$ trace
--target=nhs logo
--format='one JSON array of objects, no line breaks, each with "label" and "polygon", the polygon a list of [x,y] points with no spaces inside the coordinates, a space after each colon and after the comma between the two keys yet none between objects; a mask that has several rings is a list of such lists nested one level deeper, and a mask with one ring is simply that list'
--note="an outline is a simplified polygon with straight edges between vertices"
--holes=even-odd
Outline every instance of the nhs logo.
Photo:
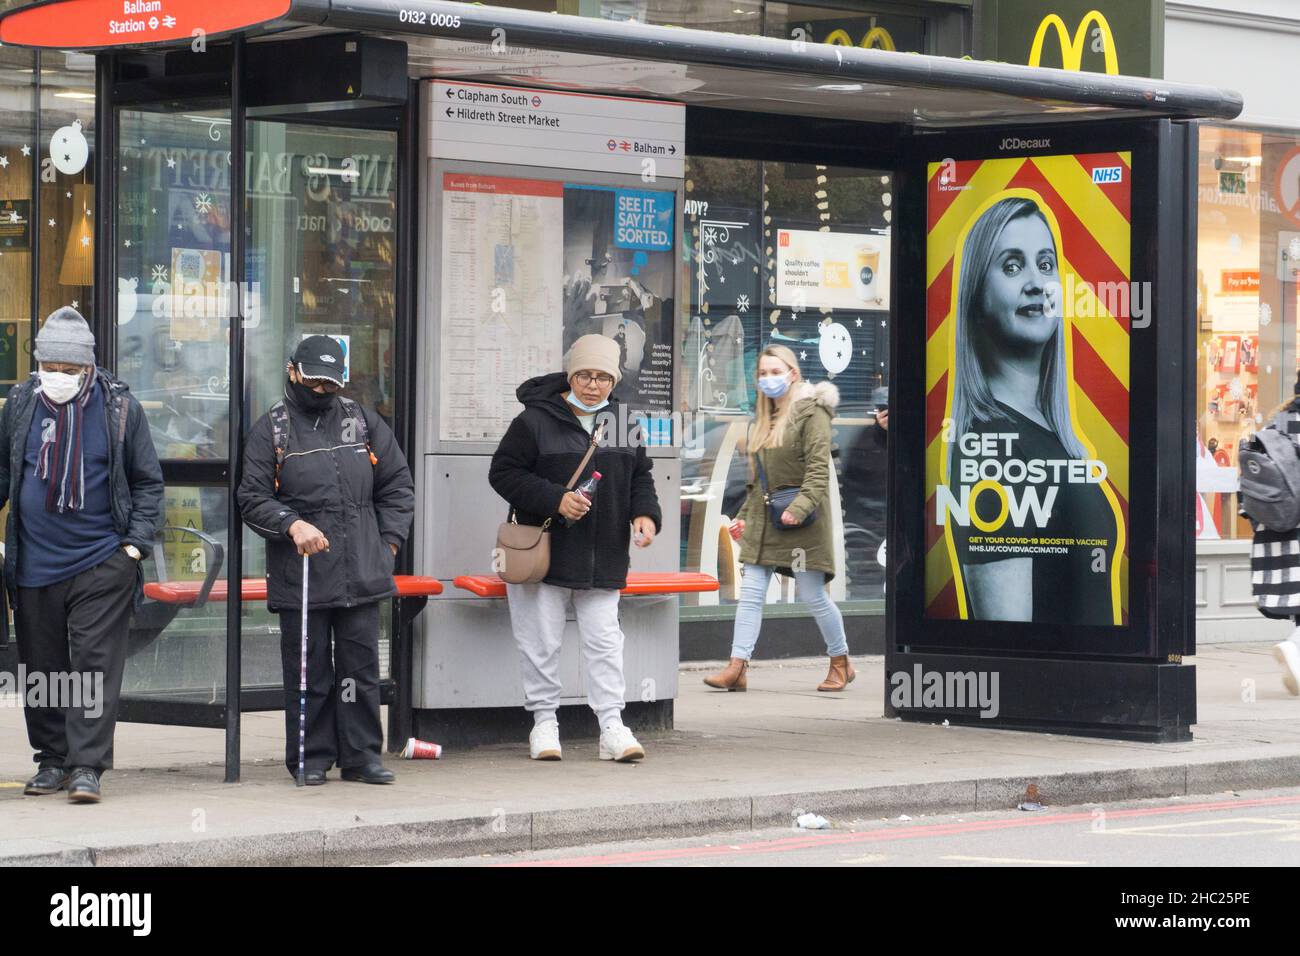
[{"label": "nhs logo", "polygon": [[1122,182],[1122,166],[1113,166],[1109,167],[1096,167],[1092,172],[1092,182],[1095,184],[1109,184]]}]

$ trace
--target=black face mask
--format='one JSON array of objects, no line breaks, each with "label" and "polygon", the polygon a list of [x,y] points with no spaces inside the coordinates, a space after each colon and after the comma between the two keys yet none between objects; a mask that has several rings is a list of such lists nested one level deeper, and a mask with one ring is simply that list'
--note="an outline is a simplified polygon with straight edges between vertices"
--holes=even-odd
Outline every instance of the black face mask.
[{"label": "black face mask", "polygon": [[286,386],[294,402],[307,411],[316,412],[322,412],[328,409],[336,398],[335,394],[322,394],[303,384],[288,380]]}]

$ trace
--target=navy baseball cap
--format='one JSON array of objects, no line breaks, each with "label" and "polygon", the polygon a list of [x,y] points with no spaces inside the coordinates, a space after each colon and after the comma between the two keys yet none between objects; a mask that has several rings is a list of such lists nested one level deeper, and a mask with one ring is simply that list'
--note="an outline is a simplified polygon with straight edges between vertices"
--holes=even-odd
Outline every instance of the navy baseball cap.
[{"label": "navy baseball cap", "polygon": [[302,340],[294,351],[291,361],[298,369],[304,379],[323,379],[334,383],[340,387],[344,387],[345,356],[342,347],[338,341],[328,335],[312,335]]}]

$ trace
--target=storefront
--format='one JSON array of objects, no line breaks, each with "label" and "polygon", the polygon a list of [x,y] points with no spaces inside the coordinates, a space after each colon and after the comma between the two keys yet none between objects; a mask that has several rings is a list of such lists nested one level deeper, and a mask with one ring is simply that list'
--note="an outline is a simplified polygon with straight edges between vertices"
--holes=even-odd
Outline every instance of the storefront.
[{"label": "storefront", "polygon": [[[669,422],[652,453],[667,519],[663,540],[635,566],[644,572],[717,577],[723,588],[648,597],[624,627],[644,636],[635,682],[647,721],[670,722],[678,658],[724,654],[736,561],[721,530],[746,481],[735,438],[752,409],[754,356],[769,341],[792,345],[814,378],[832,378],[840,390],[833,522],[843,546],[831,592],[852,616],[850,645],[861,651],[886,625],[886,516],[887,456],[862,441],[877,408],[891,401],[894,325],[921,300],[900,305],[900,281],[914,294],[923,230],[899,245],[900,171],[959,127],[1017,128],[1013,152],[1051,149],[1028,132],[1102,118],[1113,121],[1236,115],[1231,95],[1114,76],[1085,83],[1066,73],[872,52],[861,47],[945,49],[969,27],[959,4],[915,4],[910,35],[905,4],[880,4],[879,18],[834,18],[766,3],[752,35],[706,33],[581,18],[567,31],[535,12],[454,4],[266,4],[257,24],[215,22],[194,35],[182,0],[160,0],[156,47],[127,45],[98,57],[92,171],[105,185],[93,201],[93,311],[102,358],[146,404],[169,486],[168,525],[178,530],[161,548],[168,578],[212,582],[220,544],[229,597],[265,573],[261,544],[229,519],[240,437],[278,392],[287,345],[317,331],[342,337],[349,356],[349,389],[392,422],[417,470],[422,514],[402,566],[448,585],[413,628],[400,609],[386,628],[397,712],[392,735],[432,725],[445,740],[461,732],[426,715],[513,708],[505,674],[513,665],[500,602],[474,601],[456,579],[487,571],[499,503],[483,490],[484,465],[511,404],[499,398],[523,376],[553,366],[569,336],[594,327],[625,345],[634,406]],[[152,618],[129,665],[127,690],[138,717],[237,728],[239,708],[277,705],[279,632],[259,601],[215,600]],[[515,107],[558,116],[583,95],[614,106],[567,111],[603,119],[598,142],[491,139],[478,107]],[[0,22],[0,37],[12,43],[69,44],[20,14]],[[507,305],[467,319],[458,309],[499,288]],[[456,264],[490,259],[492,276],[469,275]],[[817,648],[811,625],[789,645],[799,653]],[[807,615],[776,587],[788,624]],[[483,222],[511,230],[508,244],[476,231]],[[103,48],[113,40],[87,34],[70,45]],[[1177,149],[1182,123],[1168,136],[1149,150]],[[1153,660],[1171,643],[1134,644]],[[546,149],[570,151],[562,162],[545,161]],[[913,216],[925,192],[912,180]]]},{"label": "storefront", "polygon": [[1280,78],[1291,73],[1300,22],[1293,4],[1271,0],[1250,0],[1229,4],[1194,1],[1166,3],[1166,75],[1171,79],[1231,83],[1243,93],[1243,114],[1229,125],[1201,125],[1197,193],[1198,296],[1194,316],[1198,347],[1196,386],[1198,499],[1196,596],[1200,642],[1259,640],[1287,633],[1288,624],[1268,622],[1257,613],[1251,591],[1250,526],[1238,514],[1236,463],[1239,446],[1295,393],[1297,370],[1297,261],[1300,257],[1300,114]]}]

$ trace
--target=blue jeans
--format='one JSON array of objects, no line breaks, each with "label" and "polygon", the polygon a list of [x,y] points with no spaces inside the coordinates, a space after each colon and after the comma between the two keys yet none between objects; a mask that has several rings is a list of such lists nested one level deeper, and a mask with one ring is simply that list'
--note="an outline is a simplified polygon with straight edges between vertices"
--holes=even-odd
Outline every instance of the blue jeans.
[{"label": "blue jeans", "polygon": [[[739,602],[737,606],[731,656],[749,660],[756,644],[762,623],[762,613],[773,568],[756,565],[745,565],[743,573]],[[794,573],[799,600],[807,605],[813,614],[826,645],[828,656],[841,656],[849,653],[841,612],[826,591],[824,574],[818,570]]]}]

